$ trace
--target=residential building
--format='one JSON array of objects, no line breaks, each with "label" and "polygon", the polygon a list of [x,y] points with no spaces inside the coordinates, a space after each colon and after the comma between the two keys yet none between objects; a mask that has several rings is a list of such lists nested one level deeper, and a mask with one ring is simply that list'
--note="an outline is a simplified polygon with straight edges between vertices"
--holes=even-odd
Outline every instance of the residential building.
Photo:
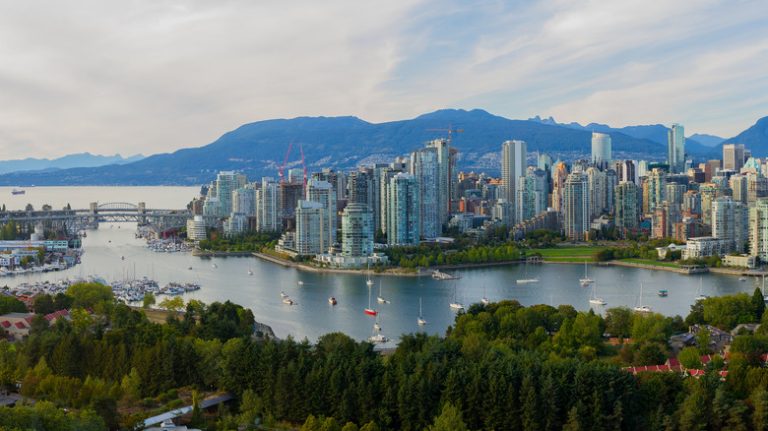
[{"label": "residential building", "polygon": [[367,204],[354,202],[347,205],[342,214],[342,255],[351,257],[370,256],[373,252],[374,235],[373,214]]},{"label": "residential building", "polygon": [[387,218],[387,239],[389,245],[414,245],[418,244],[421,236],[419,231],[421,224],[419,220],[420,210],[420,200],[419,185],[411,174],[400,173],[391,178],[388,194],[388,204],[389,214]]},{"label": "residential building", "polygon": [[420,210],[419,219],[421,236],[428,238],[436,238],[442,233],[442,223],[440,219],[439,201],[440,187],[440,169],[438,159],[438,150],[434,147],[428,147],[417,150],[411,154],[410,173],[415,179],[419,188],[420,199],[419,206]]},{"label": "residential building", "polygon": [[300,200],[295,210],[296,225],[295,238],[295,250],[300,255],[313,255],[324,253],[330,245],[327,232],[328,227],[327,207],[324,203],[317,201]]},{"label": "residential building", "polygon": [[723,241],[719,239],[711,237],[696,237],[694,238],[689,238],[686,244],[686,248],[683,252],[682,259],[699,259],[717,255],[719,256],[725,254],[723,250],[724,246]]},{"label": "residential building", "polygon": [[750,251],[750,255],[757,257],[762,262],[768,262],[768,198],[761,198],[756,201],[755,206],[750,208],[749,213]]},{"label": "residential building", "polygon": [[[513,204],[516,208],[516,195],[518,178],[525,175],[527,154],[526,143],[520,140],[509,140],[502,143],[501,173],[502,171],[502,186],[503,188],[502,197]],[[517,214],[516,210],[512,214]]]},{"label": "residential building", "polygon": [[738,172],[744,164],[745,160],[745,149],[743,144],[724,144],[722,148],[723,154],[723,168],[732,170]]},{"label": "residential building", "polygon": [[685,146],[684,127],[679,124],[673,124],[668,131],[668,153],[667,162],[669,166],[670,173],[680,173],[685,172]]},{"label": "residential building", "polygon": [[194,241],[205,240],[207,236],[206,235],[206,225],[203,217],[199,215],[195,215],[192,219],[187,219],[187,238]]},{"label": "residential building", "polygon": [[740,202],[734,201],[731,197],[723,196],[715,199],[712,206],[712,237],[724,240],[724,252],[728,253],[732,252],[743,253],[747,243],[748,229],[748,214],[746,206]]},{"label": "residential building", "polygon": [[625,237],[628,232],[632,232],[638,229],[639,225],[640,214],[638,202],[639,189],[635,183],[630,181],[623,181],[616,187],[615,196],[615,225],[618,231]]},{"label": "residential building", "polygon": [[521,221],[527,220],[544,211],[547,207],[547,184],[545,172],[530,166],[526,171],[526,174],[518,179],[517,212],[516,220]]},{"label": "residential building", "polygon": [[584,240],[588,233],[590,222],[590,207],[589,209],[590,195],[586,176],[580,172],[575,172],[568,175],[564,185],[563,202],[563,220],[565,236],[570,239],[575,240]]},{"label": "residential building", "polygon": [[308,184],[306,200],[322,203],[324,210],[324,223],[323,232],[325,236],[323,239],[323,243],[327,248],[337,242],[337,206],[336,193],[330,182],[312,179]]}]

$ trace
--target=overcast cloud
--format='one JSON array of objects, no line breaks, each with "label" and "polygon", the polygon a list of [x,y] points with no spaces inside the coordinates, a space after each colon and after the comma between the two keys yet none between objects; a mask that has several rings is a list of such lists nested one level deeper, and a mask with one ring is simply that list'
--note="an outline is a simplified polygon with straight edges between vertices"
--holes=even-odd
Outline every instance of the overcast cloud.
[{"label": "overcast cloud", "polygon": [[598,122],[616,125],[682,122],[688,131],[733,136],[768,113],[768,8],[760,1],[723,0],[531,1],[278,1],[230,0],[208,1],[0,1],[0,158],[53,157],[75,152],[148,154],[207,144],[240,124],[269,118],[308,115],[354,115],[375,122],[403,119],[443,107],[482,108],[513,119],[552,114],[559,121]]}]

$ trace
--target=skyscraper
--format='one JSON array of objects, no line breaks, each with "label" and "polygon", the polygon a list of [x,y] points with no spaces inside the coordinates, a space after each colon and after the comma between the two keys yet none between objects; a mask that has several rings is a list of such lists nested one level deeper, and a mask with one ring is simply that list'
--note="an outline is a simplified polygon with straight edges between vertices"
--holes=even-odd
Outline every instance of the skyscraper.
[{"label": "skyscraper", "polygon": [[763,262],[768,261],[768,198],[759,198],[756,202],[754,207],[750,208],[749,215],[749,233],[750,255],[758,257]]},{"label": "skyscraper", "polygon": [[584,240],[588,233],[590,222],[590,214],[589,203],[590,199],[586,176],[579,172],[575,172],[568,175],[564,185],[563,204],[564,209],[563,214],[565,236],[572,240]]},{"label": "skyscraper", "polygon": [[563,213],[563,197],[564,187],[568,174],[568,170],[566,164],[560,160],[554,166],[552,172],[553,186],[551,206],[557,211]]},{"label": "skyscraper", "polygon": [[427,148],[435,148],[437,155],[438,176],[437,187],[438,191],[437,198],[437,213],[441,230],[443,225],[447,223],[451,212],[451,201],[455,198],[453,190],[456,187],[455,168],[457,153],[454,149],[450,147],[450,141],[446,139],[436,139],[427,143]]},{"label": "skyscraper", "polygon": [[745,160],[745,148],[743,144],[725,144],[723,147],[723,168],[736,171],[738,172],[744,164]]},{"label": "skyscraper", "polygon": [[326,247],[332,245],[336,242],[337,226],[337,204],[336,193],[333,187],[328,181],[313,180],[308,183],[306,200],[321,203],[325,210],[323,220],[325,224],[323,229],[324,235],[323,242]]},{"label": "skyscraper", "polygon": [[626,181],[621,181],[616,188],[615,197],[615,224],[618,231],[624,236],[629,232],[636,230],[639,226],[640,210],[638,203],[639,188],[634,182]]},{"label": "skyscraper", "polygon": [[257,212],[257,230],[264,232],[277,232],[281,231],[282,227],[280,216],[279,199],[279,185],[273,178],[267,177],[263,177],[261,187],[257,191],[256,214]]},{"label": "skyscraper", "polygon": [[734,252],[742,253],[747,242],[748,230],[748,215],[747,208],[742,203],[734,201],[731,197],[723,196],[715,199],[712,205],[712,237],[725,240],[725,247],[724,252]]},{"label": "skyscraper", "polygon": [[230,171],[223,171],[218,173],[215,183],[215,193],[218,198],[220,208],[219,215],[222,216],[228,216],[232,211],[232,194],[235,190],[244,186],[247,181],[245,175]]},{"label": "skyscraper", "polygon": [[417,150],[411,154],[410,173],[415,178],[419,188],[420,200],[419,204],[420,212],[419,218],[421,236],[428,238],[434,238],[440,235],[442,228],[442,224],[440,220],[440,171],[437,148],[433,147],[428,147]]},{"label": "skyscraper", "polygon": [[389,214],[387,218],[387,236],[388,244],[393,245],[415,245],[419,243],[420,239],[420,223],[419,219],[420,199],[418,183],[412,175],[403,173],[399,173],[393,177],[390,181],[388,196],[389,201],[388,206]]},{"label": "skyscraper", "polygon": [[[649,213],[653,211],[665,198],[666,175],[664,171],[658,168],[654,168],[647,176],[648,191],[647,212]],[[645,201],[643,205],[646,205]]]},{"label": "skyscraper", "polygon": [[606,166],[611,160],[611,138],[608,134],[593,132],[591,140],[592,160],[593,163],[599,166]]},{"label": "skyscraper", "polygon": [[590,212],[589,216],[591,220],[597,217],[607,210],[608,206],[607,183],[607,178],[604,172],[594,167],[589,167],[586,171],[590,202],[589,203]]},{"label": "skyscraper", "polygon": [[518,179],[518,186],[517,221],[520,222],[530,219],[547,209],[547,188],[546,175],[543,170],[537,169],[533,167],[528,167],[526,174]]},{"label": "skyscraper", "polygon": [[[519,177],[525,175],[527,154],[526,143],[520,140],[507,140],[502,145],[502,156],[501,160],[502,182],[503,191],[501,196],[516,207],[516,201],[517,181]],[[518,221],[513,219],[513,224]],[[512,213],[516,215],[516,210]]]},{"label": "skyscraper", "polygon": [[685,146],[684,127],[679,124],[673,124],[668,131],[668,156],[667,160],[669,167],[670,173],[682,173],[685,169]]},{"label": "skyscraper", "polygon": [[371,210],[366,204],[358,203],[349,203],[344,210],[342,214],[342,255],[353,257],[370,256],[373,252],[374,235],[373,224],[373,215]]},{"label": "skyscraper", "polygon": [[327,241],[327,217],[325,216],[326,208],[322,203],[314,201],[299,200],[295,211],[296,223],[296,251],[301,255],[312,255],[324,253],[330,245]]}]

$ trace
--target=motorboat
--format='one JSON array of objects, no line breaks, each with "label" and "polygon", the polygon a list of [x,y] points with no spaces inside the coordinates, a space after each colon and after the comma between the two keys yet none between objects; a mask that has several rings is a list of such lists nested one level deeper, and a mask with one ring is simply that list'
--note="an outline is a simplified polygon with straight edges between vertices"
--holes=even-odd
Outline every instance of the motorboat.
[{"label": "motorboat", "polygon": [[667,297],[668,295],[668,290],[666,289],[660,289],[657,293],[658,296],[661,297]]},{"label": "motorboat", "polygon": [[329,304],[334,306],[337,305],[337,299],[336,301],[335,297],[330,297],[328,300]]}]

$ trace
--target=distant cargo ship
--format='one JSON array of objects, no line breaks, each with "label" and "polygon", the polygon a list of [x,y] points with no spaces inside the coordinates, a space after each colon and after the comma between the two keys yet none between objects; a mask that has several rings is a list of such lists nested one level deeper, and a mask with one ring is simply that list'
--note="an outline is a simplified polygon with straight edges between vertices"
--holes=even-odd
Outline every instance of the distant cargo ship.
[{"label": "distant cargo ship", "polygon": [[25,190],[21,189],[18,189],[14,188],[11,193],[13,194],[11,195],[23,195],[25,194]]}]

